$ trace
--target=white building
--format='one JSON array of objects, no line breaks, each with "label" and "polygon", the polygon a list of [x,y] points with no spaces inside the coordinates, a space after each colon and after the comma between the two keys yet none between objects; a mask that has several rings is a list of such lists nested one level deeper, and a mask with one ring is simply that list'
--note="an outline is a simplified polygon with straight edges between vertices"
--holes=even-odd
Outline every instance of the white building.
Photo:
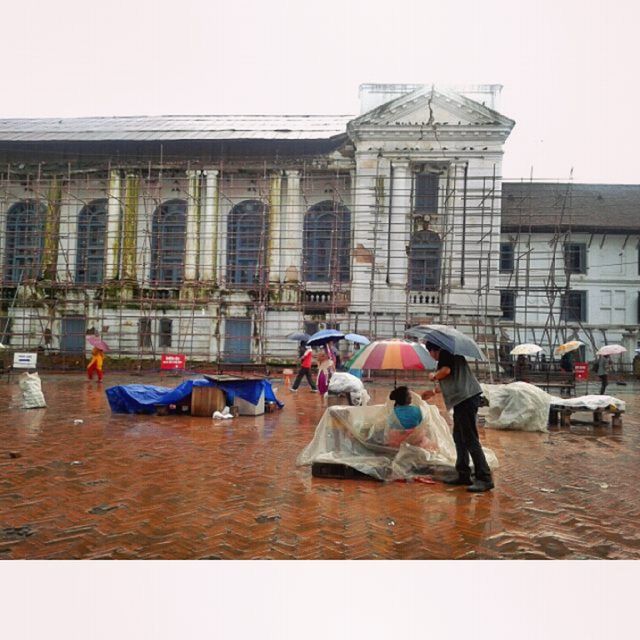
[{"label": "white building", "polygon": [[606,344],[619,343],[629,350],[620,360],[630,363],[639,344],[640,302],[640,185],[613,185],[521,182],[503,184],[502,229],[500,263],[500,287],[503,311],[502,331],[515,343],[531,342],[543,345],[548,356],[552,347],[570,339],[579,339],[587,345],[581,356],[591,360],[596,349]]},{"label": "white building", "polygon": [[0,120],[0,261],[2,268],[0,311],[2,340],[20,348],[42,347],[50,353],[84,353],[86,332],[99,332],[118,354],[141,358],[176,350],[193,359],[260,362],[291,358],[294,350],[284,336],[293,331],[330,325],[374,336],[401,336],[407,326],[436,319],[464,326],[482,340],[494,340],[501,315],[498,281],[502,149],[514,123],[496,111],[500,85],[485,85],[455,90],[423,85],[365,85],[360,89],[365,112],[359,116],[230,116]]}]

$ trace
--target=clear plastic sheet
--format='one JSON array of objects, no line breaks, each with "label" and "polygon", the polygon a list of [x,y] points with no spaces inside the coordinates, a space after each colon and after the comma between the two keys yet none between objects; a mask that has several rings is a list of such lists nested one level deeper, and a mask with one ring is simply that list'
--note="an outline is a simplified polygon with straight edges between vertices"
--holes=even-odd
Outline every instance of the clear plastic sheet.
[{"label": "clear plastic sheet", "polygon": [[511,429],[527,431],[547,431],[550,404],[553,397],[538,387],[524,382],[516,382],[504,385],[498,385],[482,384],[483,394],[489,404],[489,408],[486,418],[486,427],[498,429]]},{"label": "clear plastic sheet", "polygon": [[[393,412],[394,403],[390,399],[386,404],[361,407],[333,406],[327,409],[320,420],[312,440],[297,458],[297,465],[309,465],[315,462],[339,463],[356,469],[379,480],[407,479],[435,466],[454,467],[456,458],[455,446],[450,429],[437,408],[425,402],[416,394],[412,393],[412,403],[420,408],[424,420],[414,429],[405,431],[406,438],[397,446],[389,446],[395,431],[391,426],[395,420]],[[495,468],[499,465],[495,455],[491,450],[484,448],[489,467]]]},{"label": "clear plastic sheet", "polygon": [[609,409],[614,408],[619,411],[624,412],[626,409],[626,404],[624,401],[612,396],[606,395],[587,395],[574,398],[562,398],[551,396],[552,400],[551,403],[555,406],[563,406],[591,411],[598,409]]},{"label": "clear plastic sheet", "polygon": [[350,394],[351,404],[355,406],[364,406],[368,405],[370,401],[370,397],[364,386],[362,380],[351,374],[344,372],[335,372],[331,378],[328,389],[328,394]]},{"label": "clear plastic sheet", "polygon": [[587,395],[574,398],[562,398],[548,394],[537,386],[522,382],[515,382],[504,385],[496,385],[482,384],[483,394],[489,404],[489,409],[486,418],[486,426],[490,428],[544,432],[548,430],[549,411],[551,405],[570,407],[587,411],[611,408],[621,411],[625,411],[625,402],[612,396],[602,395]]}]

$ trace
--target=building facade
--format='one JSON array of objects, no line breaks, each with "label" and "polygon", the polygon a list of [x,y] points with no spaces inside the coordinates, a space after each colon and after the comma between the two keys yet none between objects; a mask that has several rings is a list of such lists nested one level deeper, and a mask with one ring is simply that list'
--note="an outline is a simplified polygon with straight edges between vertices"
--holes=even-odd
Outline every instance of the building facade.
[{"label": "building facade", "polygon": [[619,360],[630,364],[638,348],[640,317],[640,186],[592,184],[505,182],[503,186],[502,223],[499,269],[503,341],[510,343],[531,342],[545,347],[546,354],[550,355],[553,347],[568,340],[577,339],[586,343],[580,357],[591,360],[598,348],[606,344],[622,344],[628,351]]},{"label": "building facade", "polygon": [[234,116],[0,120],[0,263],[2,267],[0,318],[1,341],[15,348],[84,354],[87,333],[99,333],[121,357],[148,358],[166,352],[181,352],[194,361],[261,362],[289,360],[296,351],[286,337],[290,332],[332,326],[377,337],[402,336],[407,326],[430,321],[448,322],[463,327],[484,342],[496,341],[503,313],[500,303],[499,272],[501,169],[504,143],[515,123],[496,111],[500,88],[496,85],[452,89],[418,85],[365,85],[360,89],[364,112],[359,116]]}]

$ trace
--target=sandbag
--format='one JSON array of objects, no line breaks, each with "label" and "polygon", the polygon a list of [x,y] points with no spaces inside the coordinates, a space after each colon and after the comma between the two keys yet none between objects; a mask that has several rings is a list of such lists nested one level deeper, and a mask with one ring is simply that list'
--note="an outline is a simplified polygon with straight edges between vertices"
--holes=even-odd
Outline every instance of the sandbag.
[{"label": "sandbag", "polygon": [[18,383],[23,395],[23,408],[26,409],[47,407],[44,396],[42,392],[41,381],[37,372],[33,373],[25,372],[20,377]]}]

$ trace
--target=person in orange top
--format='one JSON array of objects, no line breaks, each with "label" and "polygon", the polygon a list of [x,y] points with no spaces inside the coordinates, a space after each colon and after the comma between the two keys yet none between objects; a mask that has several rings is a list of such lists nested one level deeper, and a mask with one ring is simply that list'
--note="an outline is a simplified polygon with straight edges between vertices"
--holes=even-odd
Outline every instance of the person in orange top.
[{"label": "person in orange top", "polygon": [[87,373],[89,380],[92,380],[94,372],[98,373],[97,374],[98,382],[102,382],[103,376],[103,371],[104,353],[100,348],[94,347],[92,351],[92,357],[87,367]]}]

